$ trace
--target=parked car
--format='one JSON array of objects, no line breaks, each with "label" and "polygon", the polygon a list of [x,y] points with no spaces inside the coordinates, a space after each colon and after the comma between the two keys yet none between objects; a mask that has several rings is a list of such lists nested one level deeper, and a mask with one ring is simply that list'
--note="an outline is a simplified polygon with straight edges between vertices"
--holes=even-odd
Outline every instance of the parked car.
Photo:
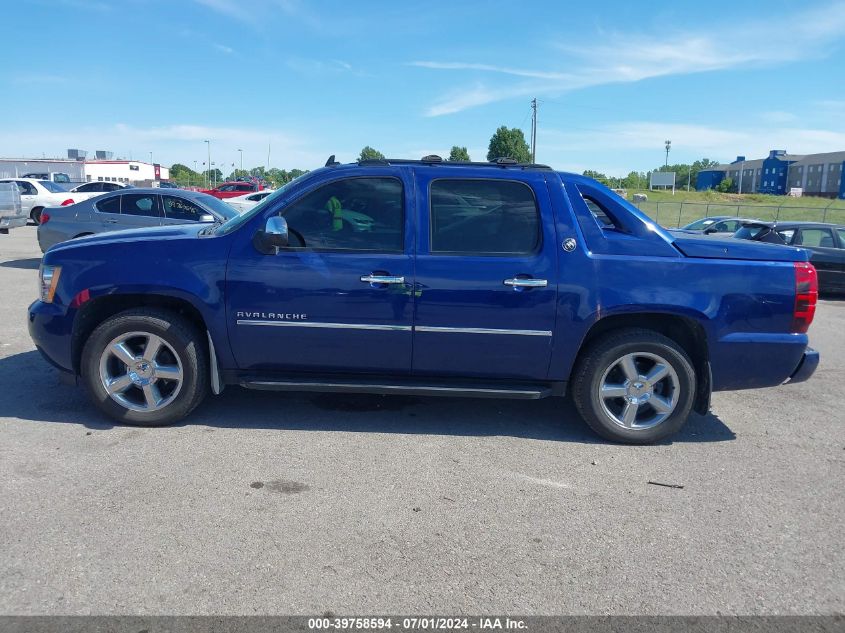
[{"label": "parked car", "polygon": [[819,291],[827,293],[845,293],[845,226],[825,223],[788,221],[778,222],[748,221],[734,234],[735,238],[786,245],[797,246],[810,251],[810,261],[818,271]]},{"label": "parked car", "polygon": [[733,234],[741,227],[743,223],[753,221],[752,219],[729,216],[713,216],[700,219],[681,228],[681,230],[701,232],[705,234]]},{"label": "parked car", "polygon": [[25,214],[36,224],[40,223],[41,212],[46,207],[52,207],[63,206],[72,204],[83,197],[71,193],[52,181],[23,178],[0,178],[0,182],[11,182],[16,184],[20,192],[22,208]]},{"label": "parked car", "polygon": [[273,190],[264,190],[240,195],[226,199],[226,203],[231,206],[240,213],[247,211],[273,193]]},{"label": "parked car", "polygon": [[158,185],[159,188],[176,189],[181,188],[177,185],[168,181],[160,181]]},{"label": "parked car", "polygon": [[38,242],[43,253],[56,244],[75,238],[132,228],[216,221],[223,222],[237,216],[237,212],[224,203],[210,196],[197,192],[170,190],[163,194],[158,188],[126,188],[119,191],[101,195],[70,206],[44,209],[38,229]]},{"label": "parked car", "polygon": [[132,185],[116,182],[95,181],[78,185],[70,189],[69,193],[73,194],[76,202],[98,196],[104,193],[120,190],[133,187]]},{"label": "parked car", "polygon": [[[70,381],[82,380],[97,407],[119,422],[152,426],[172,423],[188,415],[210,391],[217,394],[228,384],[263,390],[350,392],[533,399],[570,394],[581,416],[600,436],[621,442],[650,443],[675,434],[693,411],[707,413],[712,391],[765,387],[804,381],[814,372],[820,356],[806,344],[816,302],[816,276],[806,250],[665,230],[593,179],[502,159],[496,163],[450,163],[428,156],[424,161],[384,160],[342,165],[332,162],[291,182],[251,210],[220,225],[155,227],[72,240],[48,250],[40,268],[41,297],[29,307],[28,326],[37,347]],[[341,216],[344,209],[372,217],[371,231],[359,231]],[[609,224],[595,217],[587,202],[601,209]]]},{"label": "parked car", "polygon": [[224,183],[212,189],[202,190],[202,192],[215,197],[219,199],[223,199],[235,197],[242,195],[248,192],[254,192],[263,190],[264,186],[251,182],[234,181]]},{"label": "parked car", "polygon": [[0,234],[8,234],[10,229],[26,225],[27,221],[27,216],[23,211],[19,189],[14,182],[0,182]]},{"label": "parked car", "polygon": [[68,174],[60,172],[40,172],[36,173],[23,174],[22,178],[26,178],[40,180],[45,180],[69,187],[71,184],[71,180]]}]

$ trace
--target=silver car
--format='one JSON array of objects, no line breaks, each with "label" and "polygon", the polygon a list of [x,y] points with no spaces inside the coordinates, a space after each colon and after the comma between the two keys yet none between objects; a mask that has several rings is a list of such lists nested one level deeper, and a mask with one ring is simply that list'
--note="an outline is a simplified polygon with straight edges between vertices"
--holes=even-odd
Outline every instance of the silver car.
[{"label": "silver car", "polygon": [[38,244],[43,252],[55,244],[75,238],[100,233],[135,228],[196,222],[225,221],[238,215],[235,210],[220,200],[209,195],[193,191],[152,188],[130,188],[104,194],[66,207],[44,208],[38,228]]}]

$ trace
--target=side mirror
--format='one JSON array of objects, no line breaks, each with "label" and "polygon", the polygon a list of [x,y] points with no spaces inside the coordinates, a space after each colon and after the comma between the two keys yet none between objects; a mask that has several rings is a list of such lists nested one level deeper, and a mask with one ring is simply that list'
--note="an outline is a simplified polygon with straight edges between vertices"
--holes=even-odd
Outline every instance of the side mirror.
[{"label": "side mirror", "polygon": [[706,235],[712,234],[716,232],[717,232],[716,225],[712,225],[708,227],[702,232]]},{"label": "side mirror", "polygon": [[210,214],[205,214],[201,215],[198,221],[201,222],[214,222],[215,220],[214,216]]},{"label": "side mirror", "polygon": [[257,232],[253,240],[255,247],[261,252],[267,254],[278,254],[279,249],[288,246],[288,226],[285,218],[281,216],[273,216],[267,219],[264,229]]}]

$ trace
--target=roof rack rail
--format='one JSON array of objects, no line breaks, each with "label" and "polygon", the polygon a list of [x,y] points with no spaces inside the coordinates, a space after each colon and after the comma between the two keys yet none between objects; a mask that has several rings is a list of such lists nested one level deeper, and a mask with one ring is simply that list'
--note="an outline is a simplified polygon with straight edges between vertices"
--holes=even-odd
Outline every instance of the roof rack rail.
[{"label": "roof rack rail", "polygon": [[419,160],[415,159],[394,159],[390,158],[357,160],[357,166],[384,166],[413,165],[453,167],[491,167],[510,168],[526,170],[537,170],[552,171],[551,167],[545,164],[529,163],[522,163],[510,158],[502,158],[487,162],[455,161],[447,161],[436,155],[431,155]]}]

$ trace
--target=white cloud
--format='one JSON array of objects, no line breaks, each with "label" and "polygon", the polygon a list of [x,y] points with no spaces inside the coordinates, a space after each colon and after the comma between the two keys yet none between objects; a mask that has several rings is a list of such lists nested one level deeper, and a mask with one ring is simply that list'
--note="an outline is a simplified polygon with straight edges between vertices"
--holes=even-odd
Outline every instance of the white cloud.
[{"label": "white cloud", "polygon": [[225,54],[232,54],[234,51],[234,49],[228,46],[223,45],[215,42],[214,47],[215,49]]},{"label": "white cloud", "polygon": [[[769,21],[758,21],[723,29],[710,29],[701,33],[680,31],[673,34],[652,34],[602,33],[600,38],[592,37],[589,43],[558,45],[558,49],[568,56],[567,65],[580,70],[570,73],[562,73],[547,69],[519,69],[511,67],[461,61],[413,61],[411,65],[428,69],[458,72],[493,73],[500,79],[495,87],[477,83],[470,96],[459,90],[444,96],[427,109],[427,116],[438,116],[462,111],[473,107],[529,94],[541,95],[556,94],[604,84],[634,82],[650,78],[730,69],[750,65],[764,65],[825,55],[833,42],[845,36],[845,3],[838,2]],[[502,79],[514,76],[531,80],[517,85],[503,83]],[[772,56],[773,48],[777,50],[777,56]]]}]

